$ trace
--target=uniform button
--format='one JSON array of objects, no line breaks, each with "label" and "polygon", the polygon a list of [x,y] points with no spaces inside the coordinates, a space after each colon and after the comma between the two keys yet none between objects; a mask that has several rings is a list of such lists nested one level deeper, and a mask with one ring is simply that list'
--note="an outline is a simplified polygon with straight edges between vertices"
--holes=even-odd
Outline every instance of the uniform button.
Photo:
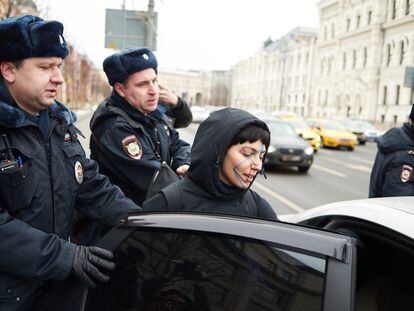
[{"label": "uniform button", "polygon": [[12,292],[12,289],[8,289],[7,292],[9,294],[13,293]]},{"label": "uniform button", "polygon": [[17,296],[16,301],[20,301],[20,297],[18,297]]}]

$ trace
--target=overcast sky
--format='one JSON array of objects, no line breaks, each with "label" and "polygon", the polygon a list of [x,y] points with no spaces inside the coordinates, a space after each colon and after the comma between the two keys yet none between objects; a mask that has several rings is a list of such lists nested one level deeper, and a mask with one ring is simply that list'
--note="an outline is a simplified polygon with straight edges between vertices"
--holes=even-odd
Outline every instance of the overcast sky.
[{"label": "overcast sky", "polygon": [[[226,70],[239,61],[250,56],[260,49],[261,43],[269,37],[276,39],[298,26],[319,27],[319,21],[316,0],[181,0],[155,0],[155,10],[158,14],[158,48],[156,52],[160,67],[171,69],[194,70]],[[104,48],[105,18],[105,8],[121,8],[123,0],[35,0],[42,11],[44,17],[61,21],[65,27],[65,36],[81,52],[87,54],[96,65],[100,68],[104,58],[115,51]],[[147,10],[148,0],[125,0],[126,8],[134,10]]]}]

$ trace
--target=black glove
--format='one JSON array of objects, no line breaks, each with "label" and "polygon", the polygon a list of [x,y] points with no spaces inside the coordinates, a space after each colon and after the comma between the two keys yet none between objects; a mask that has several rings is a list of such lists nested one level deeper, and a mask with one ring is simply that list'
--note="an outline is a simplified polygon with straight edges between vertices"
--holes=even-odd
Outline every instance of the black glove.
[{"label": "black glove", "polygon": [[112,252],[98,247],[77,246],[76,252],[72,266],[73,270],[76,275],[86,286],[90,288],[94,288],[97,286],[96,282],[108,282],[110,277],[104,274],[99,270],[112,270],[115,268],[115,264],[111,260],[114,256]]}]

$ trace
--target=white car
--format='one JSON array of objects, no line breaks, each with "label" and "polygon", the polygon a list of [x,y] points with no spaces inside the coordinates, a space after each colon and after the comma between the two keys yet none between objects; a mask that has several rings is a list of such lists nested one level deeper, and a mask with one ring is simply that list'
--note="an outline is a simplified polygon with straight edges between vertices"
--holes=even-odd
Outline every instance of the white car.
[{"label": "white car", "polygon": [[414,310],[414,197],[389,197],[382,198],[337,202],[324,205],[299,214],[282,216],[283,221],[330,230],[351,236],[357,239],[355,302],[357,310]]},{"label": "white car", "polygon": [[196,123],[200,123],[202,122],[209,117],[210,113],[210,111],[204,107],[194,106],[190,108],[192,109],[191,110],[193,118],[193,122]]}]

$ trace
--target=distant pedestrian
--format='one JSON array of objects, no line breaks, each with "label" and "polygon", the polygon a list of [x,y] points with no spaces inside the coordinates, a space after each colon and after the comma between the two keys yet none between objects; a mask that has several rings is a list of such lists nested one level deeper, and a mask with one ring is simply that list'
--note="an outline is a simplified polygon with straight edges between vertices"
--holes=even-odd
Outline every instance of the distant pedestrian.
[{"label": "distant pedestrian", "polygon": [[414,106],[413,104],[409,117],[409,121],[399,128],[392,128],[379,138],[377,144],[378,150],[371,175],[369,191],[369,197],[412,196],[414,195],[414,115]]},{"label": "distant pedestrian", "polygon": [[64,280],[72,272],[89,288],[109,279],[105,272],[114,268],[112,252],[96,247],[77,246],[70,241],[72,217],[75,208],[108,226],[113,226],[130,211],[141,210],[131,200],[127,199],[119,189],[111,184],[106,176],[99,174],[96,162],[87,159],[78,139],[79,130],[74,125],[76,117],[69,109],[55,99],[59,85],[64,82],[60,68],[69,51],[63,35],[63,25],[56,21],[46,21],[31,14],[9,18],[0,22],[0,222],[0,311],[31,310],[52,281]]},{"label": "distant pedestrian", "polygon": [[261,197],[254,191],[250,189],[257,175],[262,171],[264,158],[270,143],[270,133],[266,124],[246,111],[232,108],[226,108],[212,113],[199,127],[195,136],[191,154],[192,162],[187,175],[183,180],[169,186],[157,195],[144,202],[143,210],[167,210],[196,211],[257,217],[273,220],[277,219],[275,212],[265,199]]}]

